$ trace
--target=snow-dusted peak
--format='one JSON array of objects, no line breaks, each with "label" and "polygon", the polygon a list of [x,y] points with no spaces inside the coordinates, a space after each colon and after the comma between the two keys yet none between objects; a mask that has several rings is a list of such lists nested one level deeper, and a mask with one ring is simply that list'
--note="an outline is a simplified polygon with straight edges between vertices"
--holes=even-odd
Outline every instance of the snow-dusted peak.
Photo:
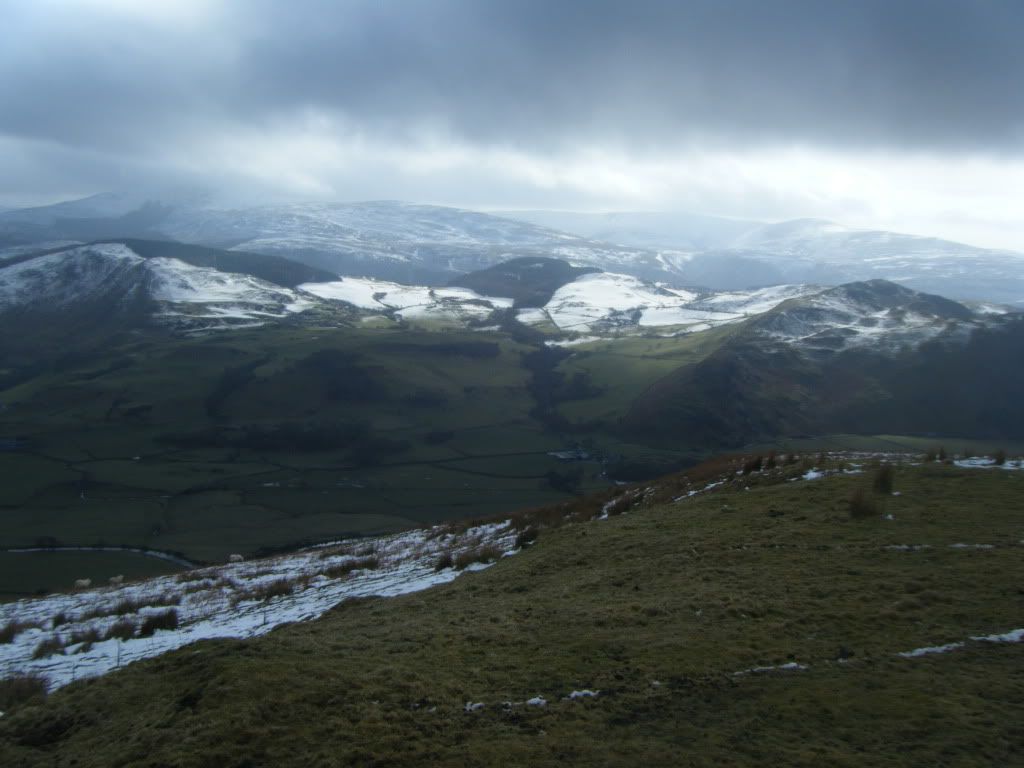
[{"label": "snow-dusted peak", "polygon": [[0,313],[17,308],[49,312],[92,303],[114,312],[123,307],[143,308],[159,321],[181,327],[207,329],[258,324],[309,308],[315,300],[296,291],[273,284],[249,275],[223,272],[213,268],[196,266],[174,258],[144,258],[123,243],[103,243],[76,247],[33,258],[17,259],[6,265],[0,264]]},{"label": "snow-dusted peak", "polygon": [[773,339],[813,350],[835,351],[857,347],[872,347],[887,349],[912,346],[944,334],[965,334],[987,323],[985,316],[973,312],[963,305],[941,297],[917,292],[884,280],[873,280],[843,285],[785,303],[756,321],[756,332]]},{"label": "snow-dusted peak", "polygon": [[0,312],[32,305],[43,306],[54,311],[71,303],[94,300],[118,293],[124,298],[138,290],[143,276],[140,268],[145,260],[122,244],[111,243],[77,247],[0,266]]}]

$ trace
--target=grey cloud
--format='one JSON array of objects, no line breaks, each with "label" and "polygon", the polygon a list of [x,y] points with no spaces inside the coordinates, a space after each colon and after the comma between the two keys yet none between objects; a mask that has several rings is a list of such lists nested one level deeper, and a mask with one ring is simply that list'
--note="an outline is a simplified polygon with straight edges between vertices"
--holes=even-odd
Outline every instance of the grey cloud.
[{"label": "grey cloud", "polygon": [[162,29],[69,11],[44,17],[19,2],[1,6],[8,22],[0,36],[0,132],[84,146],[144,151],[220,126],[258,125],[309,108],[341,114],[362,129],[400,135],[425,123],[441,125],[464,140],[552,150],[585,140],[657,148],[692,141],[737,145],[780,143],[935,150],[1020,150],[1024,144],[1024,103],[1018,85],[1024,78],[1024,5],[1014,0],[860,0],[856,2],[713,0],[662,2],[433,0],[429,2],[332,1],[278,2],[228,3],[208,26]]}]

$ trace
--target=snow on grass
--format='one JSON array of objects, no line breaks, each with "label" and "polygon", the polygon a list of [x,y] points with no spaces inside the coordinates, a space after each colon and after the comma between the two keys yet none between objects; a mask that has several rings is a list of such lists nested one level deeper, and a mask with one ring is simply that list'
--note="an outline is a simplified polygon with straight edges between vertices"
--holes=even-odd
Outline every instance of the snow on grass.
[{"label": "snow on grass", "polygon": [[[946,653],[966,648],[969,641],[961,641],[940,645],[923,647],[899,653],[897,655],[904,658],[915,658],[923,656]],[[1024,628],[1019,628],[1004,633],[976,636],[972,636],[968,639],[973,642],[990,643],[1015,643],[1024,642]]]},{"label": "snow on grass", "polygon": [[1024,628],[1020,628],[1005,633],[982,636],[975,636],[971,638],[973,641],[992,643],[1015,643],[1024,642]]},{"label": "snow on grass", "polygon": [[483,296],[467,288],[450,287],[434,288],[423,286],[412,286],[366,278],[347,277],[335,282],[302,284],[300,289],[319,298],[346,302],[362,309],[395,311],[404,316],[422,318],[451,316],[464,317],[484,317],[497,308],[510,309],[514,301],[510,298]]},{"label": "snow on grass", "polygon": [[794,661],[780,665],[766,666],[759,666],[734,672],[732,676],[742,676],[752,674],[760,674],[776,672],[803,671],[808,669],[807,665],[800,664]]},{"label": "snow on grass", "polygon": [[[584,275],[558,289],[545,306],[544,322],[549,320],[562,330],[588,331],[611,326],[631,325],[644,326],[684,325],[700,323],[713,325],[742,319],[742,314],[687,307],[696,299],[696,293],[652,284],[628,275],[603,272]],[[540,321],[540,315],[527,315],[519,318],[522,322]]]},{"label": "snow on grass", "polygon": [[1024,470],[1024,458],[1019,458],[1012,460],[1007,459],[1001,463],[997,463],[996,459],[989,457],[974,457],[970,458],[959,459],[954,461],[955,466],[963,468],[988,469],[1001,469],[1009,471],[1020,470]]},{"label": "snow on grass", "polygon": [[897,656],[905,658],[914,658],[928,655],[941,654],[960,649],[965,646],[965,642],[956,642],[947,644],[935,646],[928,646],[914,649],[909,651],[899,652]]},{"label": "snow on grass", "polygon": [[[436,569],[440,556],[492,547],[501,552],[513,551],[516,534],[509,521],[471,528],[459,533],[443,533],[443,529],[419,530],[371,540],[326,545],[285,556],[208,568],[112,588],[98,589],[18,601],[0,606],[0,626],[14,620],[31,626],[17,634],[10,643],[0,645],[0,675],[39,674],[47,678],[54,689],[80,678],[101,675],[123,665],[208,638],[245,638],[261,635],[284,623],[312,620],[347,598],[372,596],[388,597],[416,591],[453,580],[461,572],[453,568]],[[72,637],[92,631],[104,639],[119,621],[128,620],[138,627],[145,619],[170,610],[177,611],[178,629],[158,630],[149,637],[115,638],[72,644]],[[32,657],[42,641],[55,638],[64,651],[40,658]],[[490,564],[474,563],[465,570],[480,570]],[[53,629],[54,617],[69,619]]]}]

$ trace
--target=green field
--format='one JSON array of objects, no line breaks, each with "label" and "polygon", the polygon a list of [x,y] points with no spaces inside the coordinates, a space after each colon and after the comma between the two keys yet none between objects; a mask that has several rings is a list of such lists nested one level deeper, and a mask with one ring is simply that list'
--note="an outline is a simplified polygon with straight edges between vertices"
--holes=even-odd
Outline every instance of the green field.
[{"label": "green field", "polygon": [[97,586],[105,585],[110,577],[122,574],[128,581],[182,571],[182,567],[166,560],[131,552],[74,552],[54,551],[50,552],[0,552],[0,600],[11,600],[31,594],[47,593],[71,589],[76,580],[88,578]]},{"label": "green field", "polygon": [[[0,761],[10,766],[63,765],[285,766],[410,765],[834,766],[1017,765],[1024,745],[1022,719],[1024,644],[972,643],[949,653],[902,659],[898,653],[1024,627],[1021,592],[1024,472],[964,470],[938,464],[898,468],[893,483],[900,496],[870,494],[872,474],[788,483],[805,470],[799,463],[774,473],[741,477],[714,492],[679,503],[668,501],[689,485],[681,475],[653,483],[649,501],[623,507],[621,516],[542,529],[535,545],[488,570],[420,594],[347,602],[314,623],[290,625],[253,641],[210,641],[137,664],[98,680],[75,683],[41,703],[17,705],[0,722]],[[879,506],[874,515],[851,519],[848,499],[861,486]],[[577,518],[598,513],[605,496],[576,505]],[[737,672],[791,663],[805,665],[802,671]],[[596,698],[565,700],[570,691],[598,690]],[[543,708],[523,703],[538,694],[548,701]],[[485,704],[481,711],[465,712],[467,701]],[[928,546],[912,552],[890,547],[907,544]],[[988,545],[988,549],[950,547],[958,543]],[[692,475],[698,486],[716,475]]]},{"label": "green field", "polygon": [[[601,459],[609,455],[643,457],[650,449],[623,444],[606,432],[577,435],[557,429],[538,416],[530,369],[522,361],[534,348],[501,335],[397,326],[333,328],[298,324],[190,338],[132,334],[86,360],[49,367],[0,393],[0,436],[18,437],[19,449],[0,453],[1,547],[47,543],[82,546],[128,544],[181,553],[192,560],[220,562],[233,551],[249,554],[338,537],[377,534],[445,520],[501,513],[552,502],[608,485]],[[547,455],[576,445],[585,438],[594,459],[567,463]],[[677,465],[685,453],[670,453],[666,463]]]}]

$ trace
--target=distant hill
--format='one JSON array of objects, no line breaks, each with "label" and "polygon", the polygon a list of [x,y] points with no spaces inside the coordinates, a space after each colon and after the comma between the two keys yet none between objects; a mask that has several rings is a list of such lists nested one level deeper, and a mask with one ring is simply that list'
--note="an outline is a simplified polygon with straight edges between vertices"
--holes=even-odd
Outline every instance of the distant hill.
[{"label": "distant hill", "polygon": [[985,315],[941,297],[918,293],[882,280],[846,285],[790,301],[751,319],[723,345],[696,365],[681,368],[657,383],[637,401],[622,423],[628,433],[667,441],[681,434],[709,446],[736,447],[754,441],[800,434],[888,431],[906,434],[932,432],[996,438],[1024,437],[1024,414],[1019,397],[1024,388],[1024,317],[1018,314]]}]

